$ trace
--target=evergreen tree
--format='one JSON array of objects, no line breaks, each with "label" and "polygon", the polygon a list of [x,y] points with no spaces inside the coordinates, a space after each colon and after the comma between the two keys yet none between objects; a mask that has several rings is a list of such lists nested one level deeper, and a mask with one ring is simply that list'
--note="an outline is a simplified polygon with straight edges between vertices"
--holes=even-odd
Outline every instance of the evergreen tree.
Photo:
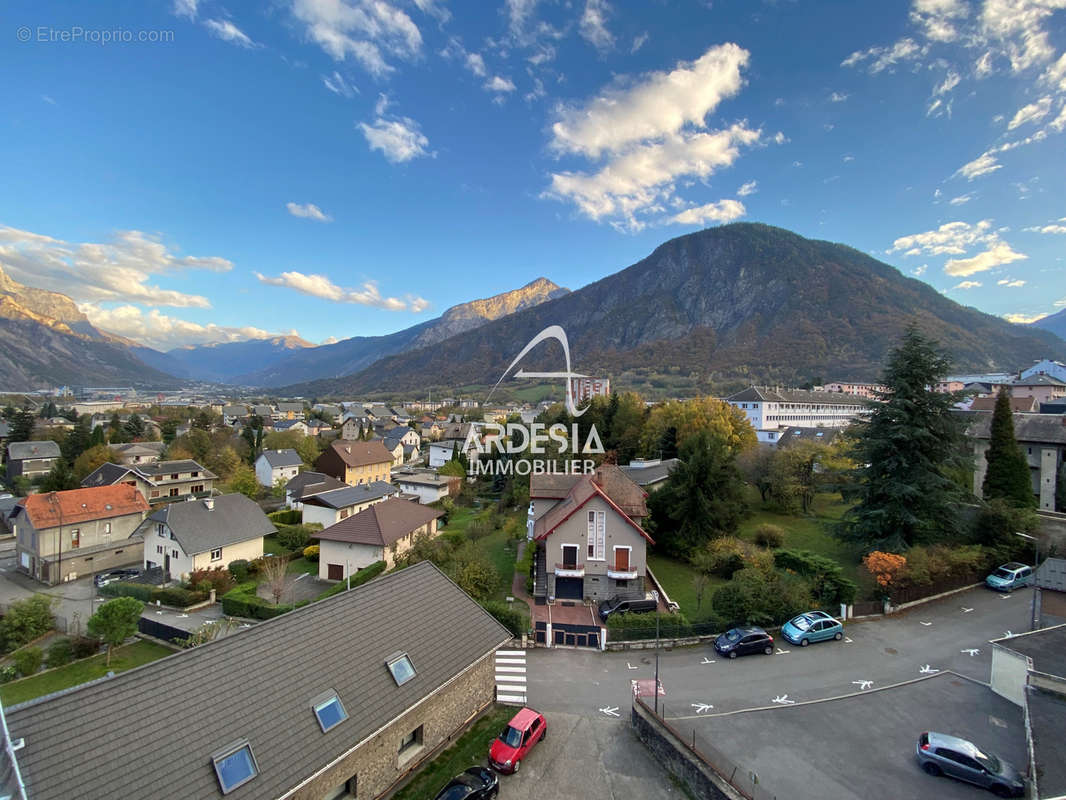
[{"label": "evergreen tree", "polygon": [[81,454],[90,447],[91,433],[90,429],[91,419],[88,415],[82,415],[75,423],[74,427],[67,435],[62,446],[62,453],[67,462],[72,465]]},{"label": "evergreen tree", "polygon": [[1029,465],[1015,438],[1013,419],[1009,396],[1005,388],[1001,388],[996,400],[991,422],[990,443],[985,455],[987,466],[982,488],[984,500],[1001,499],[1016,507],[1035,507],[1036,501],[1033,493]]},{"label": "evergreen tree", "polygon": [[129,439],[134,441],[143,437],[145,432],[145,424],[143,420],[137,413],[132,413],[123,428],[124,432]]},{"label": "evergreen tree", "polygon": [[57,408],[54,402],[50,401],[40,408],[39,417],[43,419],[48,419],[57,416],[58,414]]},{"label": "evergreen tree", "polygon": [[21,442],[33,440],[33,431],[35,424],[35,417],[33,413],[29,411],[23,411],[15,416],[11,425],[11,433],[9,442]]},{"label": "evergreen tree", "polygon": [[109,443],[122,443],[126,441],[122,424],[119,415],[117,411],[113,413],[109,422],[108,437]]},{"label": "evergreen tree", "polygon": [[66,459],[58,458],[49,473],[43,479],[39,489],[43,492],[62,491],[79,488],[79,483]]},{"label": "evergreen tree", "polygon": [[88,447],[93,447],[106,444],[106,438],[103,426],[101,425],[97,425],[91,429]]},{"label": "evergreen tree", "polygon": [[847,511],[836,535],[866,549],[897,553],[913,545],[958,532],[958,518],[949,507],[951,502],[962,497],[959,488],[945,474],[959,457],[963,433],[961,420],[951,412],[955,396],[930,389],[947,373],[950,363],[935,341],[928,339],[911,324],[899,344],[891,353],[881,382],[889,388],[882,403],[873,404],[868,420],[857,425],[854,459],[857,466],[845,496],[859,502]]},{"label": "evergreen tree", "polygon": [[678,457],[677,438],[677,429],[672,426],[666,428],[658,442],[657,452],[647,454],[650,456],[655,456],[665,460]]}]

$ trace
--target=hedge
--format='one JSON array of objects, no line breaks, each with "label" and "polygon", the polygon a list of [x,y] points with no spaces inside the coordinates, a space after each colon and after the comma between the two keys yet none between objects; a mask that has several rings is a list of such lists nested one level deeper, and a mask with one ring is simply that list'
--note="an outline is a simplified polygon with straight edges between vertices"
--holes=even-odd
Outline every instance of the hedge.
[{"label": "hedge", "polygon": [[481,602],[482,607],[515,636],[519,636],[527,630],[523,616],[518,612],[510,608],[505,602],[493,600]]},{"label": "hedge", "polygon": [[237,586],[222,597],[222,604],[224,613],[230,616],[234,616],[264,620],[278,616],[293,609],[292,605],[288,604],[274,605],[256,595],[256,582],[246,582]]},{"label": "hedge", "polygon": [[302,523],[302,512],[294,509],[286,509],[272,512],[267,515],[269,519],[276,524],[281,524],[290,525]]},{"label": "hedge", "polygon": [[148,604],[153,604],[157,601],[162,604],[182,608],[190,606],[208,599],[208,593],[176,588],[153,587],[145,584],[129,583],[111,583],[100,588],[100,594],[111,597],[133,597]]},{"label": "hedge", "polygon": [[[386,563],[383,561],[378,561],[360,570],[351,577],[351,584],[352,588],[361,585],[378,576],[386,569]],[[319,600],[326,598],[347,590],[347,580],[342,580],[318,597]]]}]

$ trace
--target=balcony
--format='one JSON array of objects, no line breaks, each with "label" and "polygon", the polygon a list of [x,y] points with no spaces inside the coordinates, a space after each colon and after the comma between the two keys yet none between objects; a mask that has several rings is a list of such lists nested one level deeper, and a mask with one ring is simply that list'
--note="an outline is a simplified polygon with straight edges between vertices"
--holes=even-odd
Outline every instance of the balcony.
[{"label": "balcony", "polygon": [[624,567],[620,565],[616,565],[613,567],[608,567],[607,572],[607,577],[611,579],[620,580],[630,580],[635,579],[640,575],[635,566],[628,566]]},{"label": "balcony", "polygon": [[571,578],[583,578],[585,575],[585,564],[567,564],[555,563],[554,573],[556,577]]}]

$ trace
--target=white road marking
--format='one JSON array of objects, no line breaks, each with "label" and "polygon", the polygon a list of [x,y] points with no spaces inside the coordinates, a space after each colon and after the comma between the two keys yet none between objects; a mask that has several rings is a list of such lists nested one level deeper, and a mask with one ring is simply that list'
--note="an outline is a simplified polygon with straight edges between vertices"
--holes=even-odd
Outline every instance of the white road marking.
[{"label": "white road marking", "polygon": [[1004,634],[1004,638],[1009,638],[1015,635],[1009,630],[1007,630]]},{"label": "white road marking", "polygon": [[920,621],[920,624],[923,626],[930,626],[933,624],[932,622]]},{"label": "white road marking", "polygon": [[627,660],[627,668],[630,670],[636,670],[640,668],[638,664],[637,666],[631,665]]},{"label": "white road marking", "polygon": [[526,650],[499,650],[495,652],[497,656],[509,657],[518,656],[526,656]]},{"label": "white road marking", "polygon": [[159,615],[163,615],[164,612],[160,611],[156,611],[156,614]]},{"label": "white road marking", "polygon": [[974,610],[973,608],[961,607],[962,614],[963,613],[969,613],[973,611]]},{"label": "white road marking", "polygon": [[850,638],[845,636],[844,638],[844,642],[847,643],[853,643],[853,640]]},{"label": "white road marking", "polygon": [[936,673],[940,671],[939,669],[931,668],[930,664],[926,664],[919,669],[920,674],[931,674]]},{"label": "white road marking", "polygon": [[497,700],[501,702],[506,702],[520,704],[525,704],[526,700],[526,695],[510,695],[497,693]]},{"label": "white road marking", "polygon": [[496,671],[502,673],[519,673],[523,674],[526,673],[526,667],[512,666],[497,666]]},{"label": "white road marking", "polygon": [[519,684],[524,684],[528,681],[525,676],[515,675],[508,675],[498,674],[494,677],[497,683]]},{"label": "white road marking", "polygon": [[182,613],[184,614],[179,615],[179,618],[185,619],[183,618],[188,618],[189,615],[186,613]]},{"label": "white road marking", "polygon": [[975,656],[980,653],[980,648],[971,648],[969,649],[963,649],[959,651],[962,653],[968,653],[971,657]]},{"label": "white road marking", "polygon": [[1005,600],[1010,599],[1011,595],[1007,593],[1003,593],[1000,597],[1001,600]]},{"label": "white road marking", "polygon": [[496,657],[496,664],[505,664],[522,665],[526,664],[525,658],[506,658]]},{"label": "white road marking", "polygon": [[295,578],[293,582],[295,582],[305,578],[308,577],[309,573],[303,573],[299,575],[299,576]]},{"label": "white road marking", "polygon": [[240,628],[247,628],[251,627],[251,625],[247,623],[243,623],[245,624],[240,625]]},{"label": "white road marking", "polygon": [[692,703],[691,706],[695,709],[697,714],[701,714],[713,709],[715,707],[711,704],[697,703]]},{"label": "white road marking", "polygon": [[860,686],[860,692],[872,687],[874,681],[866,680],[856,680],[851,683]]},{"label": "white road marking", "polygon": [[784,704],[794,704],[795,701],[788,699],[788,694],[784,694],[776,697],[772,700],[773,703]]},{"label": "white road marking", "polygon": [[790,650],[782,650],[779,646],[776,650],[776,654],[786,654],[790,653]]},{"label": "white road marking", "polygon": [[608,716],[619,717],[620,715],[618,712],[618,707],[604,707],[599,709],[603,713]]},{"label": "white road marking", "polygon": [[717,662],[715,660],[711,660],[705,657],[704,657],[702,661],[701,660],[701,665],[713,664]]}]

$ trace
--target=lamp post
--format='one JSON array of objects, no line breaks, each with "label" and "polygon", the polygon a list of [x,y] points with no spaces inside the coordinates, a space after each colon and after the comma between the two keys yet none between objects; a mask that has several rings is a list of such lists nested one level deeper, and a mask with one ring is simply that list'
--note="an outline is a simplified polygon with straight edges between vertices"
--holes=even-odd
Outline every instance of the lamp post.
[{"label": "lamp post", "polygon": [[658,592],[653,590],[652,593],[656,603],[656,639],[655,662],[655,675],[653,688],[654,704],[654,710],[657,717],[658,714],[658,699],[659,677],[659,656],[660,618],[658,604],[659,597]]},{"label": "lamp post", "polygon": [[1015,534],[1034,543],[1034,558],[1032,578],[1032,593],[1030,630],[1034,631],[1038,629],[1040,620],[1038,596],[1039,589],[1037,583],[1037,578],[1036,574],[1038,566],[1039,554],[1038,556],[1039,538],[1022,532],[1015,532]]},{"label": "lamp post", "polygon": [[57,534],[57,560],[56,564],[57,580],[57,584],[62,582],[62,569],[61,565],[62,543],[62,514],[61,505],[57,500],[57,493],[53,490],[49,495],[49,503],[56,511],[59,520],[59,524]]}]

